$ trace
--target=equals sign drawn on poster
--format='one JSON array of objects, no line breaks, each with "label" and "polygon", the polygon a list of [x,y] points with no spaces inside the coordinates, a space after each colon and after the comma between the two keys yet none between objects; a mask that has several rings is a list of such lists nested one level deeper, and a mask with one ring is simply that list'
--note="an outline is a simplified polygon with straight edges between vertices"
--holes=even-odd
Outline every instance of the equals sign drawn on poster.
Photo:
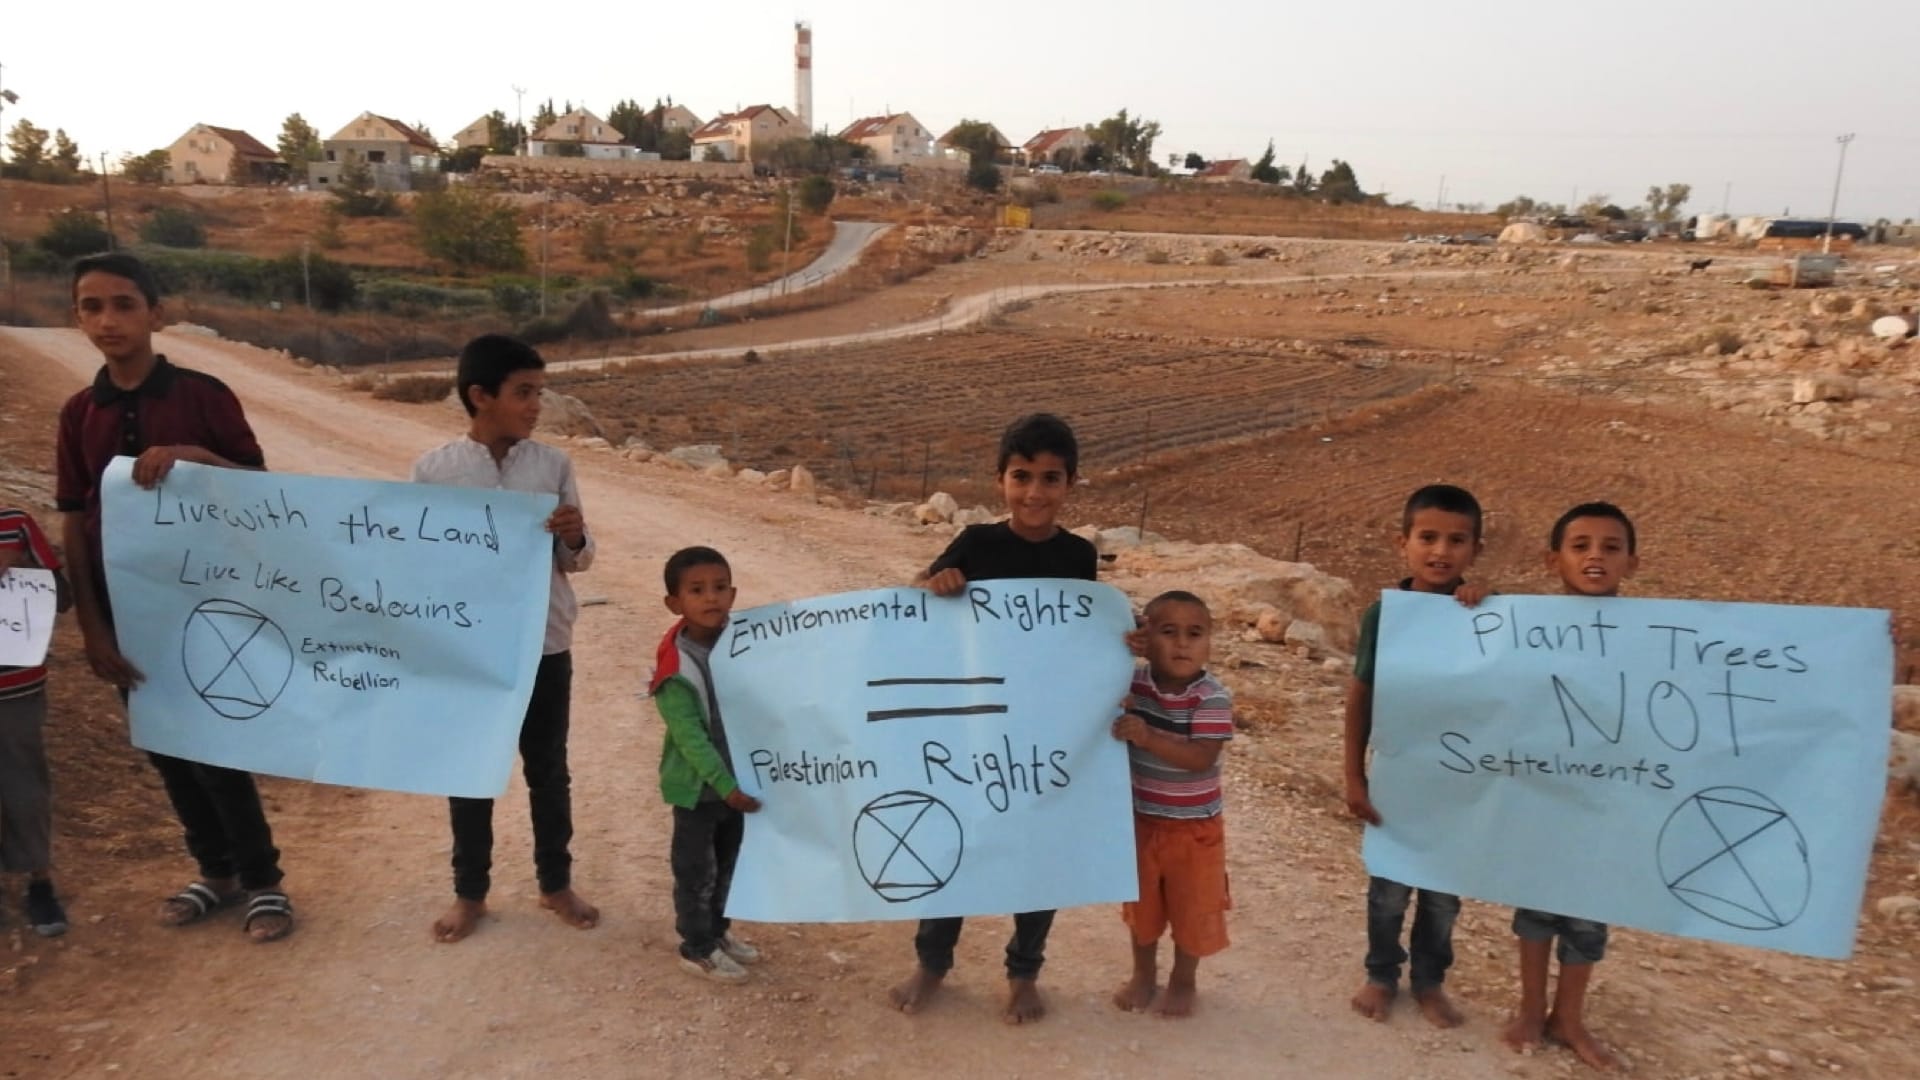
[{"label": "equals sign drawn on poster", "polygon": [[[867,713],[867,722],[915,718],[969,716],[1008,713],[1008,705],[997,703],[984,703],[933,707],[914,707],[872,710]],[[874,679],[867,682],[868,688],[1002,686],[1007,682],[1004,677],[992,676],[969,677],[909,677]]]}]

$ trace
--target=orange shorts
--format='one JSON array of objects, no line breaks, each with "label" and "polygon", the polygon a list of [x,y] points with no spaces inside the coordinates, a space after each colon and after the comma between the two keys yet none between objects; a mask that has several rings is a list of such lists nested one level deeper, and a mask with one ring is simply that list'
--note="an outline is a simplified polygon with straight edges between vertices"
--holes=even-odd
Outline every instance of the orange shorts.
[{"label": "orange shorts", "polygon": [[1138,947],[1155,944],[1170,925],[1176,947],[1190,956],[1203,957],[1218,953],[1228,946],[1225,912],[1232,907],[1225,859],[1223,815],[1202,819],[1174,819],[1135,814],[1139,901],[1124,904],[1121,915]]}]

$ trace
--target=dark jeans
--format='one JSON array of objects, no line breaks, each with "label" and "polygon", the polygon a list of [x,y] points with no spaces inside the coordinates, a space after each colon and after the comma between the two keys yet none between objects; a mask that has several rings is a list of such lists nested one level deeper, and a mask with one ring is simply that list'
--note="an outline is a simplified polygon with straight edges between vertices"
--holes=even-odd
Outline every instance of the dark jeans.
[{"label": "dark jeans", "polygon": [[701,959],[711,954],[732,925],[724,912],[744,833],[744,815],[719,801],[698,803],[694,808],[673,807],[673,829],[670,852],[677,934],[681,937],[680,953],[690,959]]},{"label": "dark jeans", "polygon": [[1397,986],[1402,965],[1410,960],[1409,983],[1414,994],[1440,987],[1453,960],[1452,931],[1462,905],[1458,896],[1420,888],[1409,944],[1410,952],[1400,946],[1400,935],[1414,887],[1371,876],[1367,897],[1368,949],[1365,961],[1368,980],[1388,987]]},{"label": "dark jeans", "polygon": [[210,880],[237,878],[242,887],[251,891],[276,886],[284,875],[252,774],[149,752],[149,759],[161,776],[170,801],[184,830],[187,849],[197,862],[201,876]]},{"label": "dark jeans", "polygon": [[[1043,964],[1046,943],[1056,912],[1051,910],[1014,914],[1014,931],[1005,948],[1005,967],[1009,979],[1036,979]],[[914,939],[915,948],[920,966],[931,973],[944,976],[953,966],[955,949],[964,924],[962,917],[922,919]]]},{"label": "dark jeans", "polygon": [[[531,812],[536,874],[540,892],[551,894],[570,887],[572,821],[567,746],[570,715],[571,657],[565,651],[541,657],[518,741]],[[452,860],[455,894],[465,900],[483,901],[489,892],[493,839],[492,819],[494,799],[450,798],[449,803],[453,837]]]}]

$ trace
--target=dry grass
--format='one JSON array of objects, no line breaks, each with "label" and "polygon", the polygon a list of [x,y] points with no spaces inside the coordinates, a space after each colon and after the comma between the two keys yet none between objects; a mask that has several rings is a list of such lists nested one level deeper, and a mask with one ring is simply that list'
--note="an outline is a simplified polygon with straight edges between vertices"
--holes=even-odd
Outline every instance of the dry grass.
[{"label": "dry grass", "polygon": [[444,400],[453,391],[455,380],[449,376],[424,375],[395,378],[381,381],[371,389],[371,396],[376,399],[414,404],[436,403]]}]

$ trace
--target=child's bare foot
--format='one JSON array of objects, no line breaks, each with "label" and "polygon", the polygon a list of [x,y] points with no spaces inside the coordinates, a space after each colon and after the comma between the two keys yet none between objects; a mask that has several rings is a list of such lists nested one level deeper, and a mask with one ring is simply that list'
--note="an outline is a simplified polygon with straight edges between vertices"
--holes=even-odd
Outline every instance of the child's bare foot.
[{"label": "child's bare foot", "polygon": [[914,1014],[929,1001],[942,982],[944,975],[917,966],[913,974],[906,980],[888,990],[889,1001],[903,1013]]},{"label": "child's bare foot", "polygon": [[1197,987],[1193,984],[1170,981],[1165,991],[1153,1009],[1156,1015],[1167,1018],[1184,1018],[1192,1015],[1197,995]]},{"label": "child's bare foot", "polygon": [[1354,1010],[1367,1018],[1383,1023],[1388,1017],[1391,1005],[1397,994],[1397,988],[1368,980],[1351,1000],[1351,1005]]},{"label": "child's bare foot", "polygon": [[1045,1006],[1038,992],[1036,979],[1031,978],[1009,978],[1009,997],[1002,1019],[1009,1024],[1021,1024],[1036,1021],[1045,1014]]},{"label": "child's bare foot", "polygon": [[1580,1021],[1566,1019],[1556,1014],[1548,1017],[1544,1026],[1545,1036],[1567,1046],[1585,1063],[1596,1070],[1611,1071],[1620,1068],[1620,1062]]},{"label": "child's bare foot", "polygon": [[598,925],[599,912],[570,888],[564,888],[555,892],[542,894],[540,903],[542,907],[555,912],[563,921],[578,929],[590,929]]},{"label": "child's bare foot", "polygon": [[1514,1017],[1503,1029],[1502,1040],[1508,1047],[1516,1052],[1525,1052],[1539,1047],[1543,1041],[1545,1023],[1543,1018],[1521,1014]]},{"label": "child's bare foot", "polygon": [[487,912],[485,902],[480,900],[456,899],[453,905],[433,923],[431,930],[434,940],[441,943],[454,943],[462,940],[473,932]]},{"label": "child's bare foot", "polygon": [[1440,987],[1415,993],[1414,998],[1423,1016],[1434,1026],[1445,1029],[1460,1026],[1464,1021],[1464,1017],[1450,1001]]},{"label": "child's bare foot", "polygon": [[1135,1012],[1146,1011],[1153,1003],[1157,988],[1154,973],[1136,971],[1132,978],[1114,993],[1112,1000],[1115,1006],[1124,1011]]}]

